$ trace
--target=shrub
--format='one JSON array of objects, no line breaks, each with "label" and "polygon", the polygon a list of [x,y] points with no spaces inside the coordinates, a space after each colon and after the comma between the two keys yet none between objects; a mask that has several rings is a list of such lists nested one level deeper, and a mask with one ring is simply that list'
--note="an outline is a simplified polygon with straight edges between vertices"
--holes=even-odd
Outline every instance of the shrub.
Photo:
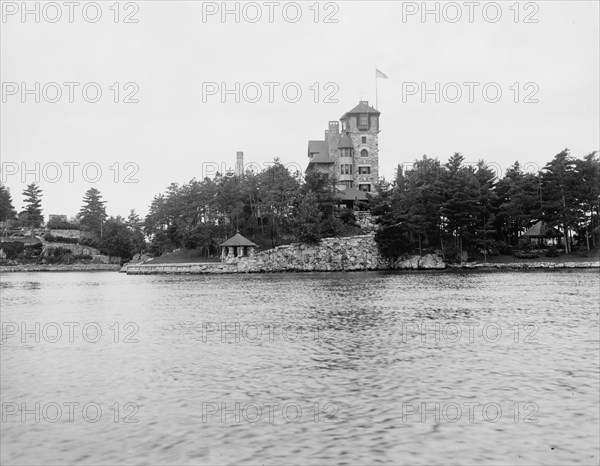
[{"label": "shrub", "polygon": [[540,256],[538,254],[532,251],[518,251],[513,255],[517,258],[524,259],[532,259],[537,258]]},{"label": "shrub", "polygon": [[342,209],[339,214],[339,218],[342,222],[343,224],[353,226],[357,226],[356,219],[355,215],[353,210],[349,209]]},{"label": "shrub", "polygon": [[71,250],[67,248],[59,247],[52,249],[51,255],[54,257],[61,257],[68,254],[71,254]]},{"label": "shrub", "polygon": [[534,247],[529,238],[525,237],[526,238],[519,238],[518,243],[518,249],[524,251],[528,251],[533,249]]},{"label": "shrub", "polygon": [[16,241],[14,242],[0,242],[0,249],[2,249],[6,255],[7,260],[14,260],[22,256],[25,248],[24,243]]},{"label": "shrub", "polygon": [[57,247],[49,251],[49,254],[43,259],[47,263],[53,264],[60,263],[69,264],[73,262],[74,257],[70,249],[61,247]]},{"label": "shrub", "polygon": [[552,247],[548,249],[546,253],[546,257],[550,257],[554,258],[555,257],[559,257],[560,254],[557,248]]},{"label": "shrub", "polygon": [[39,256],[42,252],[43,248],[43,244],[41,243],[36,243],[32,244],[27,244],[24,249],[23,254],[22,253],[23,258],[31,258]]},{"label": "shrub", "polygon": [[56,237],[50,233],[46,233],[44,236],[45,241],[52,243],[57,241]]},{"label": "shrub", "polygon": [[46,225],[47,228],[51,229],[74,230],[79,230],[80,228],[79,224],[68,222],[69,221],[59,220],[54,219],[49,221]]},{"label": "shrub", "polygon": [[61,236],[56,236],[55,239],[56,242],[58,242],[70,244],[78,244],[80,240],[76,238],[73,238]]},{"label": "shrub", "polygon": [[99,240],[95,238],[89,238],[85,237],[87,238],[82,238],[77,242],[80,244],[84,246],[92,247],[98,249],[100,249],[101,245]]},{"label": "shrub", "polygon": [[506,242],[502,241],[497,241],[496,246],[498,250],[501,255],[510,255],[512,254],[512,250],[511,248]]}]

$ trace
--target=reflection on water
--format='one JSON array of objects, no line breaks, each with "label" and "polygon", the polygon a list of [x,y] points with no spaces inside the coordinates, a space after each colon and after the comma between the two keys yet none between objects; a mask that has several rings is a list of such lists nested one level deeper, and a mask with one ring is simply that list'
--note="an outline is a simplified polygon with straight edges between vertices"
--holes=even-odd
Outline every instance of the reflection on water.
[{"label": "reflection on water", "polygon": [[349,273],[228,276],[127,276],[111,273],[68,273],[10,274],[2,277],[1,298],[4,340],[1,345],[3,415],[0,458],[3,464],[380,464],[597,464],[599,460],[599,277],[596,270],[504,273]]}]

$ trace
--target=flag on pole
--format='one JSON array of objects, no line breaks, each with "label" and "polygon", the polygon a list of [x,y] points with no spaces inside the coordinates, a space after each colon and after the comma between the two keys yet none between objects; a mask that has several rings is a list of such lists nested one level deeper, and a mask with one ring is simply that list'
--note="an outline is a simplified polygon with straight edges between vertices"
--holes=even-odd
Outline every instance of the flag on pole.
[{"label": "flag on pole", "polygon": [[389,79],[387,75],[382,72],[378,69],[376,69],[376,78],[387,79]]}]

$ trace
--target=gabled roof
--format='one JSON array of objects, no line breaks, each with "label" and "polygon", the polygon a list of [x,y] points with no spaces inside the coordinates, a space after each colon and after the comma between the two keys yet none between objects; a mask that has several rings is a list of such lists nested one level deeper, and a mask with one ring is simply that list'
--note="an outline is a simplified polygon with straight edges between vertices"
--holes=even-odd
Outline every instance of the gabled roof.
[{"label": "gabled roof", "polygon": [[232,247],[233,246],[252,246],[257,247],[257,244],[256,244],[244,237],[239,233],[237,233],[237,234],[220,245],[221,247],[228,246]]},{"label": "gabled roof", "polygon": [[365,192],[355,188],[348,187],[344,190],[336,193],[335,197],[341,200],[348,201],[367,201],[367,196]]},{"label": "gabled roof", "polygon": [[315,154],[309,162],[309,166],[314,163],[327,164],[332,164],[336,163],[329,157],[329,150],[328,146],[325,141],[309,141],[308,154]]},{"label": "gabled roof", "polygon": [[351,110],[347,112],[339,119],[345,119],[346,116],[352,114],[365,114],[363,113],[371,114],[380,115],[380,112],[376,109],[370,106],[369,106],[367,101],[360,101],[358,105]]},{"label": "gabled roof", "polygon": [[534,225],[525,232],[522,236],[533,237],[560,237],[562,236],[559,232],[554,229],[547,228],[547,224],[540,220]]}]

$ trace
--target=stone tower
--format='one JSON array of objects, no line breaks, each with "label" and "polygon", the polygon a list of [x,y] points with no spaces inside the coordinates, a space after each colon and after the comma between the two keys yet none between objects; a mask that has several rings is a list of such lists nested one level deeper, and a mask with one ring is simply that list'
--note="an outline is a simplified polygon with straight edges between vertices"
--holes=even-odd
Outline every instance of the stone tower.
[{"label": "stone tower", "polygon": [[346,113],[340,118],[340,122],[330,120],[324,141],[309,141],[309,169],[316,169],[322,171],[332,171],[338,179],[338,189],[343,190],[352,188],[367,192],[375,192],[379,174],[379,165],[378,142],[380,112],[369,105],[368,101],[360,101],[358,105]]},{"label": "stone tower", "polygon": [[378,142],[380,112],[369,105],[368,101],[360,101],[358,105],[341,117],[341,136],[339,140],[337,149],[338,165],[337,169],[339,175],[340,187],[350,187],[369,192],[374,192],[379,176],[379,165]]}]

